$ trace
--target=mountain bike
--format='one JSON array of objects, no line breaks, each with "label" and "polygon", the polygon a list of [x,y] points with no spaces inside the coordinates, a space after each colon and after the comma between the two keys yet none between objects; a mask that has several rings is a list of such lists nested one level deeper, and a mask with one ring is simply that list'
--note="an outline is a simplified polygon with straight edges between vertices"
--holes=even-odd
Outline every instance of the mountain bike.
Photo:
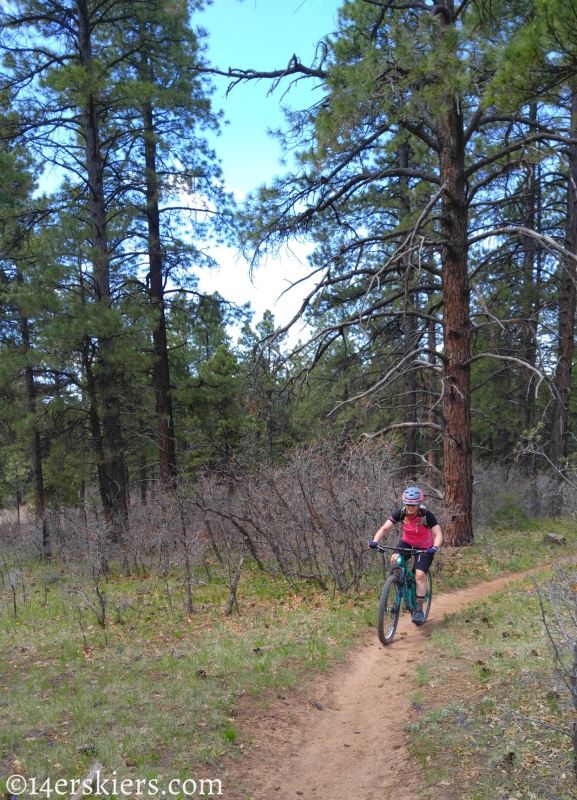
[{"label": "mountain bike", "polygon": [[[407,553],[414,555],[427,551],[410,547],[402,548],[379,545],[378,549],[382,552],[389,550],[398,553],[396,564],[391,567],[391,571],[384,585],[380,598],[378,618],[378,636],[381,643],[385,645],[391,644],[396,631],[400,614],[402,601],[404,601],[407,610],[412,614],[417,608],[415,573],[407,563],[402,554]],[[426,621],[429,613],[432,599],[432,576],[427,572],[427,590],[423,607],[424,621]]]}]

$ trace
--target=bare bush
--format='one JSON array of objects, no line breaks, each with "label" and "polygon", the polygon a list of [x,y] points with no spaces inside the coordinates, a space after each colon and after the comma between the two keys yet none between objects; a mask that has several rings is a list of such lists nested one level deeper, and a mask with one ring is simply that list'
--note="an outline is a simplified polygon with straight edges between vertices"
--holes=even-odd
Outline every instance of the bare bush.
[{"label": "bare bush", "polygon": [[[553,495],[559,491],[559,483],[557,478],[552,472],[538,472],[530,475],[522,469],[497,465],[476,465],[474,473],[474,487],[473,512],[475,525],[477,529],[494,525],[500,525],[504,527],[518,527],[527,523],[530,518],[538,518],[548,515]],[[565,491],[565,508],[569,514],[577,502],[577,494],[568,487]]]},{"label": "bare bush", "polygon": [[556,565],[553,579],[541,588],[533,578],[533,583],[538,595],[542,617],[552,650],[553,658],[553,669],[551,678],[555,698],[564,698],[564,702],[559,703],[559,707],[564,708],[567,717],[572,716],[574,720],[568,720],[569,729],[554,728],[572,739],[575,780],[577,780],[577,722],[575,718],[577,714],[577,574],[574,570],[568,571],[561,565]]},{"label": "bare bush", "polygon": [[[86,503],[81,509],[63,508],[47,511],[53,555],[61,564],[84,565],[87,575],[115,570],[134,575],[158,574],[163,580],[169,607],[182,602],[190,615],[194,612],[194,586],[203,568],[210,580],[211,572],[230,588],[233,601],[245,558],[262,570],[282,575],[289,583],[305,579],[323,588],[343,592],[360,588],[362,579],[377,563],[364,547],[398,503],[405,484],[400,475],[392,443],[364,440],[339,446],[328,440],[293,451],[283,465],[244,466],[234,461],[222,472],[207,470],[193,484],[183,479],[169,491],[159,484],[153,487],[148,504],[132,504],[129,524],[114,538],[96,504]],[[548,473],[527,474],[521,470],[495,466],[477,466],[474,503],[475,529],[490,525],[521,526],[534,516],[550,507],[550,494],[558,489],[558,477]],[[43,527],[23,515],[19,521],[8,511],[0,519],[0,552],[11,553],[1,579],[9,584],[9,569],[20,569],[21,554],[43,558]],[[443,526],[447,510],[435,495],[430,506]],[[577,495],[568,484],[563,504],[567,510],[577,503]],[[389,533],[389,544],[396,542],[399,531]],[[96,596],[101,617],[106,611]]]},{"label": "bare bush", "polygon": [[259,565],[271,565],[289,580],[297,578],[310,579],[326,590],[331,582],[337,591],[346,592],[352,587],[359,588],[361,579],[370,562],[364,546],[397,504],[401,488],[394,483],[394,457],[390,447],[365,441],[336,450],[332,443],[325,442],[295,451],[284,466],[270,466],[224,479],[210,472],[201,479],[196,488],[199,503],[215,547],[223,545],[226,550],[247,547]]}]

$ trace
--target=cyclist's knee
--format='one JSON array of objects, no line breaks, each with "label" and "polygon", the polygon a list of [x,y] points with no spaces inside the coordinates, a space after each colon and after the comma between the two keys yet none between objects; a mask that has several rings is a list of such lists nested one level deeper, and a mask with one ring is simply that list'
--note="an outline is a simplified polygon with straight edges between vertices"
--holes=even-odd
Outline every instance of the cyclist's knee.
[{"label": "cyclist's knee", "polygon": [[422,570],[420,569],[416,569],[415,572],[416,579],[419,580],[423,579],[426,577],[426,573]]}]

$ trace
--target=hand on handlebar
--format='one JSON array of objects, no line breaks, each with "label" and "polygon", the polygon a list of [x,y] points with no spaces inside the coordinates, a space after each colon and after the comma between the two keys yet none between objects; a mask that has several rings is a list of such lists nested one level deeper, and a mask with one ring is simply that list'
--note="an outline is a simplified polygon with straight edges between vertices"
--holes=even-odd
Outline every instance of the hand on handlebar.
[{"label": "hand on handlebar", "polygon": [[374,541],[367,543],[367,548],[372,549],[378,549],[378,543]]},{"label": "hand on handlebar", "polygon": [[426,553],[429,555],[433,555],[438,551],[438,547],[436,546],[432,546],[428,548],[427,547]]}]

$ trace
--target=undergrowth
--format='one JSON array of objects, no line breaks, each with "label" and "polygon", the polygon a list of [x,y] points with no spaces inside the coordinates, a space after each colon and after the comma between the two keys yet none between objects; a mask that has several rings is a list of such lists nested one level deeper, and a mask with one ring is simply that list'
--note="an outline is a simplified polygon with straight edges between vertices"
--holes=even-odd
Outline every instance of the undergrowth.
[{"label": "undergrowth", "polygon": [[406,725],[411,756],[422,765],[426,786],[424,796],[460,800],[566,800],[577,797],[571,740],[556,729],[570,731],[574,720],[562,706],[561,699],[550,678],[552,658],[532,583],[527,579],[445,618],[436,625],[428,641],[428,683],[424,684],[422,669],[415,674],[416,697],[411,706],[411,721]]},{"label": "undergrowth", "polygon": [[170,768],[175,776],[200,764],[219,764],[223,755],[237,753],[238,739],[234,716],[238,698],[244,693],[258,694],[291,684],[326,667],[348,649],[362,610],[358,598],[332,598],[307,586],[279,589],[279,581],[250,568],[244,576],[240,616],[223,617],[228,590],[217,582],[195,587],[196,613],[188,615],[178,608],[176,593],[169,606],[164,583],[153,577],[129,578],[111,575],[103,588],[111,618],[103,628],[90,610],[77,604],[72,582],[63,579],[46,592],[43,581],[47,567],[40,566],[25,575],[27,601],[20,600],[16,619],[10,612],[9,597],[4,597],[4,610],[0,618],[0,649],[5,656],[0,663],[0,774],[7,776],[15,765],[36,778],[83,777],[96,757],[108,770],[130,777],[133,772],[146,779]]},{"label": "undergrowth", "polygon": [[[374,625],[384,566],[376,559],[361,592],[346,595],[321,590],[303,579],[289,585],[283,578],[262,572],[252,563],[245,569],[237,591],[241,615],[223,616],[230,589],[207,561],[194,577],[194,614],[187,613],[182,576],[176,569],[165,575],[125,575],[115,566],[97,588],[104,598],[105,618],[89,576],[82,582],[68,564],[25,563],[17,581],[4,582],[0,595],[0,777],[16,771],[35,778],[84,777],[95,759],[122,777],[188,776],[200,765],[222,766],[226,758],[239,758],[244,741],[235,718],[238,698],[247,692],[265,699],[283,687],[304,685],[308,678],[346,655],[358,631]],[[520,654],[526,622],[502,628],[510,633],[506,641],[497,625],[505,626],[497,606],[474,610],[464,630],[459,620],[450,620],[434,632],[434,643],[444,658],[444,667],[422,668],[416,678],[421,690],[450,674],[465,667],[460,661],[474,643],[484,663],[471,667],[468,679],[472,685],[488,680],[481,669],[490,669],[492,681],[502,680],[514,692]],[[552,561],[557,551],[542,544],[543,529],[519,533],[494,531],[479,537],[476,546],[447,552],[437,563],[435,591]],[[479,738],[474,722],[458,723],[459,718],[478,720],[483,705],[472,699],[475,711],[443,714],[431,721],[437,740],[454,719],[462,736]],[[502,731],[498,759],[507,755],[509,744],[497,696],[490,720]],[[416,757],[435,743],[425,746],[426,726],[413,731],[412,747]],[[563,530],[573,547],[575,525],[566,524]],[[486,638],[498,634],[501,656]],[[460,758],[457,743],[450,753],[456,765]],[[492,628],[477,617],[491,613]],[[483,696],[497,694],[484,685]],[[524,763],[524,748],[515,763]],[[450,774],[450,763],[439,776]],[[413,722],[421,723],[420,711]]]},{"label": "undergrowth", "polygon": [[[436,556],[433,569],[438,590],[461,588],[475,582],[489,580],[504,572],[519,572],[544,564],[551,564],[558,558],[565,555],[575,547],[577,527],[574,521],[552,521],[545,527],[542,520],[527,521],[522,530],[514,530],[498,527],[476,532],[474,546],[456,549],[445,548],[440,559]],[[564,548],[557,545],[543,543],[544,533],[550,531],[565,536],[568,544]]]}]

